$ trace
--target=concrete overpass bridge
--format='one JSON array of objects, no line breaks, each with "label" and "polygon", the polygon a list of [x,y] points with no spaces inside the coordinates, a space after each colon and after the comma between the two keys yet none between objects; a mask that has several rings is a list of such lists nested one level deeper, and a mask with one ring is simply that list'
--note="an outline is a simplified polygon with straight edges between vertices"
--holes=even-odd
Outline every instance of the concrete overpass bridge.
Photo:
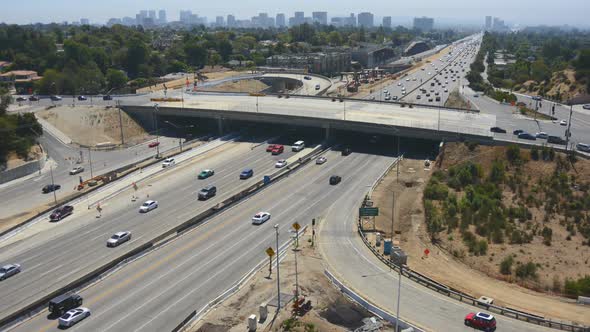
[{"label": "concrete overpass bridge", "polygon": [[217,129],[222,132],[227,123],[234,122],[271,123],[292,126],[298,126],[323,129],[327,139],[332,131],[339,130],[415,138],[451,141],[466,140],[489,144],[493,143],[493,137],[488,128],[495,126],[496,120],[494,115],[482,114],[439,108],[393,103],[382,103],[363,100],[335,100],[331,98],[301,97],[280,98],[276,96],[255,96],[231,94],[204,94],[186,95],[183,102],[145,102],[121,103],[122,109],[144,123],[151,123],[155,117],[161,116],[206,118],[217,121]]}]

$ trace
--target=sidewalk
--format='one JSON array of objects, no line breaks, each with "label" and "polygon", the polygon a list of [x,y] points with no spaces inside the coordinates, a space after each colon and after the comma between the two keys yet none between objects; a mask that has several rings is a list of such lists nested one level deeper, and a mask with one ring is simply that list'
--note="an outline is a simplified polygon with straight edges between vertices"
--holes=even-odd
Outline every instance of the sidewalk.
[{"label": "sidewalk", "polygon": [[39,116],[35,115],[38,121],[42,126],[44,131],[48,132],[54,137],[62,143],[66,145],[72,144],[72,140],[65,134],[47,121],[43,119]]}]

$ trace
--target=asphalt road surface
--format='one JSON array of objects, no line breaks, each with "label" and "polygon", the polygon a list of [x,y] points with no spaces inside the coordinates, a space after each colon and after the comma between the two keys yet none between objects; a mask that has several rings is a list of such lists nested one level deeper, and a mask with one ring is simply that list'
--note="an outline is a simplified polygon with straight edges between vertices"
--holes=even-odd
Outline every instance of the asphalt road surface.
[{"label": "asphalt road surface", "polygon": [[[237,281],[256,264],[266,258],[264,251],[268,246],[275,247],[275,233],[273,226],[279,223],[280,243],[284,243],[290,235],[291,224],[296,221],[303,225],[308,224],[311,219],[321,217],[339,197],[348,195],[351,190],[362,190],[384,170],[393,158],[360,153],[343,156],[336,152],[330,152],[326,154],[328,161],[322,165],[311,163],[287,178],[255,195],[239,205],[213,218],[208,222],[169,244],[126,266],[99,283],[81,292],[87,306],[92,310],[92,316],[74,327],[72,331],[170,331],[192,311],[199,309]],[[46,318],[46,311],[28,321],[14,331],[56,331],[57,322]],[[251,225],[251,216],[260,211],[269,211],[273,218],[259,226]],[[327,181],[332,174],[342,175],[343,181],[338,185],[330,186]],[[287,288],[284,293],[292,293]]]},{"label": "asphalt road surface", "polygon": [[[265,145],[252,149],[252,143],[234,144],[230,143],[194,159],[178,164],[139,184],[137,196],[141,198],[135,202],[131,201],[134,190],[130,189],[102,203],[102,217],[98,219],[96,210],[76,209],[73,215],[49,226],[43,231],[3,247],[0,253],[0,261],[19,263],[22,267],[21,273],[0,283],[0,316],[5,316],[12,308],[25,304],[67,284],[78,277],[136,247],[156,236],[202,212],[261,179],[264,174],[274,172],[276,160],[286,158],[294,153],[286,145],[284,154],[273,156],[265,151]],[[106,248],[106,241],[113,233],[130,229],[132,233],[132,241],[116,248]],[[197,201],[197,191],[209,184],[215,184],[217,188],[217,196],[206,201]],[[138,212],[139,207],[147,198],[159,201],[159,208],[144,214]],[[206,168],[211,168],[217,171],[215,175],[205,180],[197,180],[197,173]],[[239,180],[239,172],[245,168],[253,168],[255,175],[247,180]]]}]

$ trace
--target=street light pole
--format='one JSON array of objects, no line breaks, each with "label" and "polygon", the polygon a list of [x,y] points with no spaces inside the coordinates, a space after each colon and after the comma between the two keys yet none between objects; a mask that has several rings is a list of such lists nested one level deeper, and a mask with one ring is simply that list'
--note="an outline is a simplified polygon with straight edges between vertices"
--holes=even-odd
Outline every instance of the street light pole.
[{"label": "street light pole", "polygon": [[276,236],[276,244],[277,252],[276,256],[277,256],[276,260],[277,270],[277,313],[280,311],[281,305],[280,282],[280,271],[279,258],[280,254],[279,243],[279,233],[278,228],[279,230],[279,226],[277,223],[274,227]]},{"label": "street light pole", "polygon": [[570,100],[570,112],[568,122],[568,126],[566,132],[566,152],[568,149],[569,145],[569,141],[571,134],[571,122],[573,110],[573,102],[572,104]]},{"label": "street light pole", "polygon": [[54,204],[57,205],[56,191],[55,188],[54,178],[52,168],[53,170],[53,166],[50,165],[50,170],[52,185],[54,200]]},{"label": "street light pole", "polygon": [[399,312],[400,308],[401,288],[401,282],[403,265],[400,261],[400,263],[398,267],[398,287],[397,298],[396,317],[396,321],[395,332],[399,332]]}]

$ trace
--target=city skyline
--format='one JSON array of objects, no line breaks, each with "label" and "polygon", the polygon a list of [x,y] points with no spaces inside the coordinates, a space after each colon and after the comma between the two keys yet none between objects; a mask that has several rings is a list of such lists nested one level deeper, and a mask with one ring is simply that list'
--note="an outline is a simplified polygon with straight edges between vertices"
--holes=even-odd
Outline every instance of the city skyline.
[{"label": "city skyline", "polygon": [[[247,3],[228,1],[226,6],[208,4],[196,6],[194,2],[183,0],[160,1],[156,0],[144,1],[139,5],[135,2],[107,0],[95,3],[84,4],[85,11],[72,11],[78,4],[71,0],[55,0],[50,3],[39,0],[32,0],[18,5],[18,10],[7,10],[0,14],[0,22],[11,24],[49,23],[66,21],[71,22],[86,18],[93,24],[104,24],[111,18],[133,17],[141,10],[165,10],[168,14],[167,21],[179,21],[180,10],[189,10],[202,17],[207,17],[211,23],[218,16],[234,15],[238,19],[250,18],[266,11],[273,19],[277,13],[284,13],[287,18],[292,17],[296,11],[303,11],[306,17],[311,17],[313,12],[328,12],[328,18],[343,16],[353,13],[369,12],[375,14],[374,25],[379,26],[384,16],[392,16],[394,21],[404,20],[409,25],[414,17],[432,17],[439,22],[451,22],[483,25],[481,18],[487,16],[501,16],[508,22],[521,25],[565,25],[589,27],[585,14],[590,9],[590,5],[582,0],[565,0],[557,4],[550,3],[540,8],[534,0],[523,0],[516,3],[506,0],[498,0],[493,7],[460,0],[449,0],[442,4],[433,0],[424,0],[419,8],[412,4],[398,4],[394,6],[382,1],[364,1],[361,6],[356,2],[342,2],[336,7],[330,1],[302,1],[295,4],[278,6],[265,0],[254,0]],[[273,12],[267,11],[268,7],[273,8]]]}]

